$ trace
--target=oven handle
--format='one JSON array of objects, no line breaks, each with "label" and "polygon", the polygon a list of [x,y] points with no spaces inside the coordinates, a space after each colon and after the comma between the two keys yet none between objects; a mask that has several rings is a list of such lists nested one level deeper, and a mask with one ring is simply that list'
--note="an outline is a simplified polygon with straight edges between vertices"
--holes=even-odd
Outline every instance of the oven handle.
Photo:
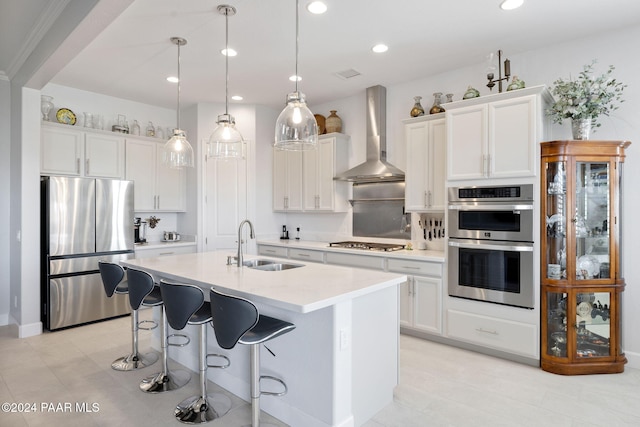
[{"label": "oven handle", "polygon": [[482,242],[474,243],[464,243],[450,240],[448,244],[453,247],[465,248],[472,249],[484,249],[491,250],[510,251],[529,252],[533,252],[533,245],[514,245],[507,243],[501,244],[503,243],[486,243]]},{"label": "oven handle", "polygon": [[475,205],[449,204],[449,210],[468,211],[512,211],[533,210],[533,204],[513,205],[495,205],[491,204]]}]

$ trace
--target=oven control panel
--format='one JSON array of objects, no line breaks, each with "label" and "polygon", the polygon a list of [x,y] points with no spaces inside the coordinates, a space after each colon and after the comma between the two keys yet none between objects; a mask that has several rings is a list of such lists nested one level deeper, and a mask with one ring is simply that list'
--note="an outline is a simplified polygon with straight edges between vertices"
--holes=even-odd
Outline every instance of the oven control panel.
[{"label": "oven control panel", "polygon": [[533,185],[527,183],[526,185],[504,186],[480,187],[476,186],[470,187],[465,187],[449,188],[449,201],[466,201],[496,199],[501,201],[528,200],[533,200]]}]

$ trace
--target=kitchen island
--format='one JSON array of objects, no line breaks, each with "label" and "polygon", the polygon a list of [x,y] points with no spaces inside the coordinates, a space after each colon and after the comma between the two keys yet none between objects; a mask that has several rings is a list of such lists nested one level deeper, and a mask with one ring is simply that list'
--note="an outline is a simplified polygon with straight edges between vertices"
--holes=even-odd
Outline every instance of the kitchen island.
[{"label": "kitchen island", "polygon": [[[261,313],[288,321],[296,325],[296,329],[268,343],[268,347],[275,355],[263,351],[261,363],[261,374],[281,377],[288,384],[289,394],[278,398],[263,396],[261,404],[263,410],[291,426],[360,426],[393,400],[393,390],[398,380],[398,344],[399,334],[398,285],[406,281],[406,275],[313,263],[295,262],[302,267],[279,271],[266,271],[226,264],[230,252],[217,251],[121,261],[123,266],[148,271],[157,280],[164,279],[197,285],[204,289],[207,300],[211,286],[223,292],[244,297],[254,302]],[[230,351],[219,349],[212,328],[208,336],[209,352],[228,355],[232,365],[226,370],[209,369],[209,379],[245,400],[249,401],[249,347],[240,345]],[[169,357],[197,372],[197,347],[192,344],[182,348],[171,347]],[[197,343],[197,328],[189,326],[183,331]]]}]

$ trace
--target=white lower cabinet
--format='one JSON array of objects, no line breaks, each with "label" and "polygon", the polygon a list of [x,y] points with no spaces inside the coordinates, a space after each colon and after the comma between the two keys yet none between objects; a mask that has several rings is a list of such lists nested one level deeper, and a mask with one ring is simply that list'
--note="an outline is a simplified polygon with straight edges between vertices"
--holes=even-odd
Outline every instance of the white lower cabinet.
[{"label": "white lower cabinet", "polygon": [[539,354],[537,345],[538,339],[538,334],[536,325],[524,323],[477,314],[449,309],[447,313],[447,333],[449,337],[477,345],[529,357],[537,358]]},{"label": "white lower cabinet", "polygon": [[[388,271],[393,272],[411,274],[407,276],[408,280],[400,288],[400,323],[401,327],[439,335],[442,335],[442,290],[443,284],[441,263],[395,259],[388,259]],[[414,274],[428,275],[430,276],[419,276]]]},{"label": "white lower cabinet", "polygon": [[258,254],[261,255],[274,257],[287,258],[288,254],[287,248],[279,246],[265,245],[258,245]]}]

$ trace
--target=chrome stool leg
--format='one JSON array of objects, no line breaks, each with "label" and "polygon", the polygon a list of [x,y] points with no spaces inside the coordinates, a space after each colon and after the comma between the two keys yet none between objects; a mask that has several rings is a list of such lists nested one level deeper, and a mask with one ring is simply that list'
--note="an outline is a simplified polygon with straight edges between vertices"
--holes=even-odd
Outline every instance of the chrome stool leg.
[{"label": "chrome stool leg", "polygon": [[[162,371],[146,378],[141,381],[140,386],[141,391],[149,393],[158,393],[175,390],[180,388],[187,384],[190,380],[190,374],[183,370],[175,370],[170,372],[168,368],[168,333],[167,335],[168,325],[166,311],[164,306],[162,306],[161,334],[162,364]],[[182,346],[187,345],[189,341],[183,344],[174,344],[172,345]],[[179,335],[183,336],[188,339],[185,335]]]},{"label": "chrome stool leg", "polygon": [[[197,424],[205,423],[221,417],[227,413],[231,407],[231,400],[225,395],[218,393],[207,395],[207,367],[227,368],[230,364],[222,365],[208,365],[207,360],[207,329],[206,331],[207,323],[200,324],[199,339],[199,368],[200,394],[186,399],[176,406],[175,413],[175,417],[180,421],[184,423]],[[217,355],[211,355],[224,358],[228,361],[227,356]]]},{"label": "chrome stool leg", "polygon": [[[286,384],[283,380],[272,376],[260,375],[260,343],[250,345],[251,350],[250,355],[251,406],[252,420],[252,424],[242,427],[276,427],[274,424],[260,423],[260,395],[284,396],[288,390]],[[261,391],[260,381],[263,379],[268,379],[280,383],[284,388],[283,392]]]},{"label": "chrome stool leg", "polygon": [[132,334],[132,353],[128,355],[115,360],[112,364],[112,369],[120,371],[130,371],[144,368],[153,364],[158,360],[158,355],[155,353],[138,354],[138,332],[139,328],[138,315],[138,310],[132,310],[131,318]]}]

